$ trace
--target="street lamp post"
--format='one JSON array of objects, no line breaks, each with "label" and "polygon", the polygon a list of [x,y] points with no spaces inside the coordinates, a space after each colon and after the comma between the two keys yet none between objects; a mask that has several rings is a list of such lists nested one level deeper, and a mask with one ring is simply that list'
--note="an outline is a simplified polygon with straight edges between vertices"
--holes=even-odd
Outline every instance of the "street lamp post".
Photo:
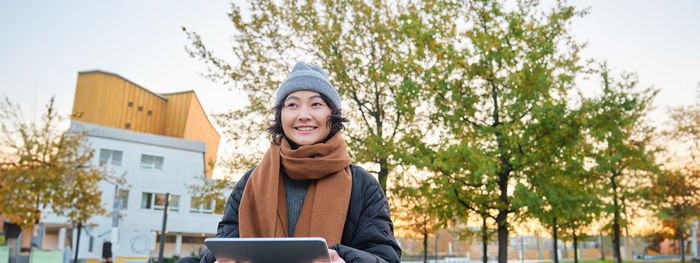
[{"label": "street lamp post", "polygon": [[163,263],[163,255],[165,242],[166,234],[165,236],[167,221],[167,217],[169,209],[169,204],[170,194],[166,192],[165,200],[163,218],[162,228],[160,236],[160,240],[159,255],[158,263]]}]

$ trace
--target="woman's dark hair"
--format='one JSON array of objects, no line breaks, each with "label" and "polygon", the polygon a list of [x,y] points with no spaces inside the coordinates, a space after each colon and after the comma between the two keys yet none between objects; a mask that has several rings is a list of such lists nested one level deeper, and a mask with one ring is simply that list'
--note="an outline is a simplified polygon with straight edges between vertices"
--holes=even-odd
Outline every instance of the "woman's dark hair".
[{"label": "woman's dark hair", "polygon": [[[326,141],[338,132],[345,129],[344,122],[350,121],[342,115],[342,110],[337,106],[330,102],[329,98],[323,94],[319,93],[321,97],[326,104],[330,108],[331,112],[327,125],[330,130],[329,136],[322,141]],[[266,129],[267,132],[272,143],[279,145],[282,138],[286,138],[283,129],[281,121],[281,111],[284,106],[284,99],[282,102],[273,108],[274,112],[274,120],[273,124]],[[294,143],[290,141],[290,143]]]}]

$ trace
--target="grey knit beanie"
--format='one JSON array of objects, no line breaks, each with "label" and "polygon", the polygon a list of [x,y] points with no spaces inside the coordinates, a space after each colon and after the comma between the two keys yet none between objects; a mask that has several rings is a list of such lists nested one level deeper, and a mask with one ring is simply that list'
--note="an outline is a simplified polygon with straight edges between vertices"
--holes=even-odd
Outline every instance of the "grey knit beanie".
[{"label": "grey knit beanie", "polygon": [[300,90],[309,90],[317,92],[324,95],[329,98],[331,103],[337,108],[341,108],[341,100],[339,95],[335,88],[331,84],[326,74],[319,66],[313,65],[309,65],[303,62],[298,62],[293,68],[287,80],[281,84],[276,96],[275,105],[280,105],[288,94]]}]

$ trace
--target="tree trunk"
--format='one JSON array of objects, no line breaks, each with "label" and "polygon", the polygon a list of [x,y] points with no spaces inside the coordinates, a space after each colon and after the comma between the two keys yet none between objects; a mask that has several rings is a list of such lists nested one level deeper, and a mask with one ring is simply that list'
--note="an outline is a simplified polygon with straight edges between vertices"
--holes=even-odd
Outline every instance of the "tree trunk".
[{"label": "tree trunk", "polygon": [[387,158],[383,158],[378,161],[379,166],[380,164],[380,169],[378,173],[378,180],[384,192],[384,193],[386,197],[386,190],[388,175],[389,171]]},{"label": "tree trunk", "polygon": [[578,263],[578,251],[577,236],[574,230],[573,232],[573,236],[574,254],[574,263]]},{"label": "tree trunk", "polygon": [[617,186],[615,181],[616,175],[615,171],[611,177],[611,184],[613,192],[613,202],[614,215],[612,229],[613,227],[613,247],[614,263],[622,263],[621,252],[620,247],[621,243],[620,237],[621,233],[619,221],[620,221],[620,207],[617,192]]},{"label": "tree trunk", "polygon": [[512,170],[509,157],[506,153],[507,144],[504,140],[502,133],[497,128],[502,125],[499,118],[499,106],[497,85],[491,80],[489,80],[491,87],[491,94],[494,105],[492,113],[493,119],[492,127],[496,128],[495,139],[497,144],[497,148],[500,152],[498,158],[500,162],[499,169],[497,173],[498,177],[499,199],[501,206],[499,206],[498,213],[496,218],[498,237],[498,263],[507,263],[508,255],[508,232],[507,215],[511,212],[508,197],[508,187],[509,175]]},{"label": "tree trunk", "polygon": [[496,218],[498,235],[498,263],[507,263],[508,257],[508,248],[509,234],[507,218],[509,211],[509,204],[507,190],[508,190],[509,164],[507,159],[503,157],[500,158],[505,167],[503,172],[499,173],[499,182],[498,182],[500,190],[500,201],[503,205],[499,210]]},{"label": "tree trunk", "polygon": [[500,211],[497,217],[498,229],[498,263],[507,263],[508,255],[508,229],[506,219],[508,214],[504,211]]},{"label": "tree trunk", "polygon": [[620,234],[619,216],[619,212],[615,210],[614,214],[613,231],[613,248],[614,262],[617,263],[622,263],[620,244]]},{"label": "tree trunk", "polygon": [[677,223],[677,227],[676,231],[678,240],[680,244],[679,245],[681,260],[680,262],[683,263],[685,262],[685,250],[683,237],[683,233],[681,232],[680,223]]},{"label": "tree trunk", "polygon": [[30,248],[35,248],[33,247],[41,248],[41,244],[37,244],[38,235],[40,235],[39,231],[40,227],[39,218],[41,218],[41,212],[40,207],[41,205],[39,196],[37,196],[35,210],[39,216],[37,220],[35,220],[30,230]]},{"label": "tree trunk", "polygon": [[487,257],[488,255],[488,246],[487,248],[488,242],[488,231],[486,223],[486,217],[484,214],[482,217],[482,245],[483,251],[482,255],[483,263],[487,263],[488,259]]},{"label": "tree trunk", "polygon": [[427,243],[428,239],[428,237],[427,228],[424,227],[423,237],[424,253],[423,252],[424,263],[427,263],[428,247]]},{"label": "tree trunk", "polygon": [[553,218],[553,222],[552,247],[552,255],[553,261],[554,263],[558,263],[560,261],[558,261],[557,234],[557,222],[556,217]]},{"label": "tree trunk", "polygon": [[74,259],[73,263],[77,263],[78,261],[78,257],[80,240],[82,225],[82,224],[80,221],[77,226],[77,235],[76,242]]}]

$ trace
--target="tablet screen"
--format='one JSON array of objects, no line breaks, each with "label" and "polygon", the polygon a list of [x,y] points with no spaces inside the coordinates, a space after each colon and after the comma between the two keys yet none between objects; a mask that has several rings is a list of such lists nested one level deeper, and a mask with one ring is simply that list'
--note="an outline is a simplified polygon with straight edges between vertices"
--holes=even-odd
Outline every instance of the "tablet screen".
[{"label": "tablet screen", "polygon": [[208,238],[204,241],[206,245],[212,253],[216,259],[228,259],[241,262],[262,263],[285,262],[295,263],[330,262],[330,259],[325,239],[318,237],[306,237],[304,238]]}]

